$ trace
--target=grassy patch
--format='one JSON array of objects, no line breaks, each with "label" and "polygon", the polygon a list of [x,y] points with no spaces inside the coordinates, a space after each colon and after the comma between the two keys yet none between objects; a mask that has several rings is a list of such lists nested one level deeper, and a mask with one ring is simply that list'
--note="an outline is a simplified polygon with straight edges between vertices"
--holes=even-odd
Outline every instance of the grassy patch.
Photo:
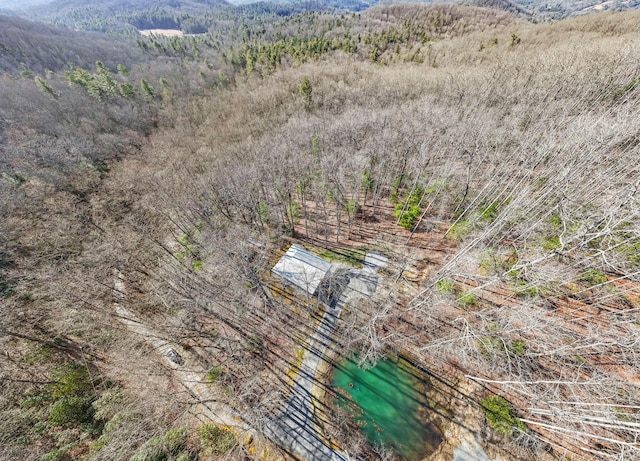
[{"label": "grassy patch", "polygon": [[476,305],[478,300],[477,296],[475,293],[468,291],[461,291],[456,289],[454,280],[448,279],[441,279],[436,282],[435,287],[435,291],[442,294],[455,295],[456,302],[458,306],[466,310]]},{"label": "grassy patch", "polygon": [[367,250],[363,248],[346,248],[339,251],[336,251],[328,249],[322,249],[317,252],[318,255],[324,259],[331,262],[341,262],[356,268],[361,268],[363,266]]},{"label": "grassy patch", "polygon": [[486,275],[491,275],[507,273],[518,263],[518,256],[517,252],[514,248],[510,248],[507,250],[502,250],[490,249],[484,252],[479,263],[480,272]]},{"label": "grassy patch", "polygon": [[20,408],[27,409],[41,407],[49,403],[51,399],[50,395],[46,393],[41,393],[36,395],[28,397],[20,402]]},{"label": "grassy patch", "polygon": [[207,379],[209,383],[213,383],[217,381],[224,373],[224,371],[220,365],[213,367],[208,371],[207,375]]},{"label": "grassy patch", "polygon": [[460,306],[464,309],[468,309],[476,305],[477,301],[477,297],[474,293],[470,292],[460,292],[457,298],[457,302],[459,306]]},{"label": "grassy patch", "polygon": [[46,454],[41,458],[41,461],[64,461],[72,458],[68,457],[68,452],[72,449],[79,445],[75,442],[66,445],[60,448],[53,450]]},{"label": "grassy patch", "polygon": [[519,339],[514,341],[511,344],[511,349],[514,354],[519,356],[523,356],[525,353],[527,348],[526,344],[523,340]]},{"label": "grassy patch", "polygon": [[479,218],[483,221],[490,222],[494,221],[498,214],[498,202],[494,202],[480,208]]},{"label": "grassy patch", "polygon": [[238,443],[235,435],[231,429],[218,426],[213,423],[205,423],[199,429],[198,433],[200,441],[204,448],[212,455],[223,455],[227,453],[237,446]]},{"label": "grassy patch", "polygon": [[596,269],[588,269],[581,273],[579,277],[579,281],[585,282],[592,286],[603,284],[607,282],[608,280],[607,276],[603,272]]},{"label": "grassy patch", "polygon": [[448,234],[450,238],[457,241],[461,241],[465,239],[471,232],[473,228],[472,224],[467,220],[461,220],[454,224],[449,230]]},{"label": "grassy patch", "polygon": [[261,338],[257,335],[253,335],[249,337],[244,345],[245,350],[257,355],[261,354],[264,350],[264,346]]},{"label": "grassy patch", "polygon": [[500,356],[504,357],[505,355],[504,345],[502,341],[496,337],[487,335],[480,338],[477,343],[481,354],[484,358],[488,359],[492,359],[496,356]]},{"label": "grassy patch", "polygon": [[517,297],[521,299],[534,298],[551,294],[553,292],[550,289],[533,284],[521,279],[516,279],[513,283],[513,292]]},{"label": "grassy patch", "polygon": [[453,280],[449,279],[442,279],[437,281],[435,285],[436,291],[442,294],[454,294],[455,292],[455,286]]},{"label": "grassy patch", "polygon": [[25,356],[24,361],[31,364],[42,363],[49,363],[55,361],[56,359],[57,350],[53,346],[49,344],[44,344],[37,347],[30,352]]},{"label": "grassy patch", "polygon": [[556,213],[555,213],[550,216],[548,221],[551,226],[556,229],[561,229],[563,226],[563,221],[560,215]]},{"label": "grassy patch", "polygon": [[560,249],[562,246],[559,236],[554,236],[546,238],[542,241],[542,246],[544,250],[549,251],[554,251]]},{"label": "grassy patch", "polygon": [[624,255],[627,258],[628,262],[635,266],[640,266],[640,239],[624,235],[623,237],[628,239],[630,241],[627,243],[623,243],[618,247],[618,251]]},{"label": "grassy patch", "polygon": [[490,425],[498,433],[508,437],[512,436],[515,430],[523,432],[526,431],[526,425],[515,415],[515,411],[510,403],[502,397],[496,395],[485,398],[482,402],[482,407],[485,415]]},{"label": "grassy patch", "polygon": [[58,399],[90,395],[93,391],[93,387],[86,367],[75,363],[71,363],[59,367],[54,370],[53,376],[55,383],[51,385],[50,391],[53,398]]},{"label": "grassy patch", "polygon": [[48,420],[53,426],[62,427],[72,427],[91,423],[93,420],[94,411],[91,405],[91,400],[84,397],[67,397],[57,401],[51,406],[50,413]]},{"label": "grassy patch", "polygon": [[181,459],[192,459],[186,449],[188,436],[186,428],[179,428],[170,430],[161,436],[152,438],[141,447],[131,459],[131,461],[165,461]]}]

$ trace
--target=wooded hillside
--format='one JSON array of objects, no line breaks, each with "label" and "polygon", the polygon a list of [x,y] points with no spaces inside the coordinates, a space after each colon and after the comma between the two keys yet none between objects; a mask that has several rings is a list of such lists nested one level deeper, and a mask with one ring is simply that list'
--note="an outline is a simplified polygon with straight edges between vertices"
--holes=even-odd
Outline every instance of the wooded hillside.
[{"label": "wooded hillside", "polygon": [[[428,373],[440,396],[430,409],[445,441],[429,459],[451,459],[458,431],[470,430],[489,455],[510,459],[639,460],[639,355],[640,147],[638,12],[596,14],[552,23],[532,24],[501,11],[455,5],[382,4],[353,16],[310,12],[281,17],[271,13],[217,19],[218,32],[186,37],[138,37],[132,42],[82,40],[69,68],[58,65],[72,53],[65,33],[39,42],[56,60],[52,65],[24,39],[7,41],[2,59],[15,61],[0,82],[0,332],[0,459],[112,459],[281,459],[289,455],[263,437],[270,420],[284,405],[299,371],[300,359],[325,307],[274,277],[270,270],[293,242],[325,258],[358,267],[369,250],[390,258],[375,298],[351,303],[339,318],[330,348],[335,362],[355,350],[366,364],[400,353]],[[357,459],[389,459],[389,451],[366,445],[354,421],[329,405],[323,409],[326,437]]]}]

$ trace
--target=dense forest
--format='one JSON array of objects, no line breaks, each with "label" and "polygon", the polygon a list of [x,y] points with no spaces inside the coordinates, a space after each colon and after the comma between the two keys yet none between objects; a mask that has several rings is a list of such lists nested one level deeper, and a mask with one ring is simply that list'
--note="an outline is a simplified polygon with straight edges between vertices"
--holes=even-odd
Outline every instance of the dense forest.
[{"label": "dense forest", "polygon": [[[204,33],[213,25],[220,16],[235,17],[239,14],[261,15],[267,13],[285,16],[312,11],[321,11],[338,13],[362,11],[378,3],[379,0],[274,0],[257,2],[246,0],[155,0],[151,3],[141,0],[106,0],[102,2],[87,2],[83,0],[5,0],[0,11],[73,29],[98,31],[133,36],[139,29],[179,29],[187,33]],[[506,11],[536,22],[550,20],[599,11],[620,11],[638,8],[639,0],[558,0],[554,1],[540,0],[463,0],[459,3],[471,6],[484,7]]]},{"label": "dense forest", "polygon": [[[13,17],[0,17],[0,400],[0,460],[123,460],[293,459],[304,456],[273,430],[304,374],[305,358],[318,347],[314,339],[346,282],[337,275],[327,281],[322,296],[309,296],[275,276],[272,269],[293,243],[347,271],[364,270],[368,253],[387,258],[373,296],[350,299],[337,317],[322,354],[327,366],[313,377],[316,429],[307,433],[339,459],[394,459],[394,450],[366,440],[353,413],[332,403],[331,367],[355,353],[362,367],[401,357],[412,364],[428,398],[423,419],[438,430],[438,441],[422,459],[446,460],[472,445],[492,459],[549,460],[640,460],[640,309],[640,112],[639,12],[600,13],[536,24],[528,12],[454,4],[385,4],[354,12],[260,4],[232,8],[222,2],[188,1],[162,3],[157,10],[106,15],[110,1],[79,17],[76,9],[60,10],[55,23],[84,31],[73,31]],[[137,34],[145,29],[181,29],[184,35]]]}]

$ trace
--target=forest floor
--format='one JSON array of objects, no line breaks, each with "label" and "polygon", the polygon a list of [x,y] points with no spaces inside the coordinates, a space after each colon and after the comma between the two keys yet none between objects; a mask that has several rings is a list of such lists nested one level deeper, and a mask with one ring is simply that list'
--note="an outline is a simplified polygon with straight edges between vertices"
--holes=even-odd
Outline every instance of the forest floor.
[{"label": "forest floor", "polygon": [[130,331],[137,335],[150,345],[152,349],[159,357],[163,365],[171,369],[176,379],[191,395],[197,403],[190,410],[191,414],[200,421],[205,422],[212,421],[218,425],[234,428],[244,439],[253,432],[251,428],[231,406],[219,401],[207,385],[207,371],[199,365],[198,361],[191,358],[190,353],[178,344],[169,340],[163,335],[154,331],[137,317],[134,313],[125,308],[122,303],[126,296],[126,287],[120,273],[114,276],[114,292],[116,296],[114,307],[118,319]]},{"label": "forest floor", "polygon": [[[620,313],[637,304],[638,286],[628,280],[609,279],[610,288],[623,297],[610,295],[610,301],[593,307],[588,300],[591,292],[580,284],[556,285],[551,293],[539,293],[537,303],[526,302],[510,278],[491,276],[482,266],[483,251],[474,250],[456,264],[456,272],[447,275],[442,269],[458,256],[460,240],[448,234],[451,224],[445,219],[426,219],[414,235],[397,225],[391,204],[376,207],[375,218],[368,214],[370,207],[365,207],[349,229],[344,219],[341,225],[316,229],[314,222],[301,220],[296,229],[301,243],[329,250],[339,257],[350,259],[370,249],[378,249],[390,257],[391,263],[384,273],[385,290],[396,290],[396,304],[379,324],[378,335],[415,338],[411,341],[403,340],[402,350],[424,364],[438,378],[451,396],[448,406],[456,415],[450,423],[444,422],[446,443],[429,459],[466,459],[482,452],[484,459],[514,459],[515,454],[505,451],[496,440],[488,444],[486,424],[480,403],[487,391],[504,396],[518,408],[531,406],[520,393],[496,380],[492,382],[488,370],[479,368],[472,372],[465,362],[465,349],[446,349],[446,353],[430,353],[431,348],[423,347],[430,339],[442,344],[447,342],[465,344],[482,349],[491,337],[486,333],[476,333],[494,312],[515,315],[521,311],[543,318],[553,318],[553,324],[561,326],[578,337],[588,337],[590,328],[597,323],[602,329],[608,342],[613,342],[623,331],[610,323],[610,318],[600,314],[606,311]],[[627,382],[634,383],[633,364],[618,360],[613,361],[597,356],[589,356],[590,364]],[[551,361],[538,359],[544,376],[551,381],[561,375]],[[432,283],[444,276],[452,282],[452,294],[438,294]],[[532,426],[535,436],[563,445],[557,434],[540,427]],[[457,298],[462,293],[473,293],[474,305],[463,306]],[[533,329],[527,342],[536,343],[545,332]],[[421,299],[426,292],[433,292],[426,302]],[[504,360],[497,349],[495,359]],[[467,389],[459,393],[459,385]],[[523,328],[517,322],[515,328]]]}]

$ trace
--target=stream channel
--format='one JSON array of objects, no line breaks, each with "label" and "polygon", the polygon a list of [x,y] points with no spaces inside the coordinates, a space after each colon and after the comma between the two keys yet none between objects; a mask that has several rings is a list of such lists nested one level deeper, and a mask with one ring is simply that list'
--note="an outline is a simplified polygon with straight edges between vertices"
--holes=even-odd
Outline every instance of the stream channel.
[{"label": "stream channel", "polygon": [[331,383],[333,389],[338,391],[333,403],[341,406],[347,410],[354,419],[370,443],[374,445],[382,445],[392,448],[396,456],[405,461],[416,461],[424,458],[434,451],[442,440],[440,431],[433,423],[425,422],[425,413],[429,411],[424,389],[427,385],[423,380],[419,380],[415,369],[404,359],[379,361],[376,366],[368,369],[359,368],[356,357],[342,362],[334,369]]}]

